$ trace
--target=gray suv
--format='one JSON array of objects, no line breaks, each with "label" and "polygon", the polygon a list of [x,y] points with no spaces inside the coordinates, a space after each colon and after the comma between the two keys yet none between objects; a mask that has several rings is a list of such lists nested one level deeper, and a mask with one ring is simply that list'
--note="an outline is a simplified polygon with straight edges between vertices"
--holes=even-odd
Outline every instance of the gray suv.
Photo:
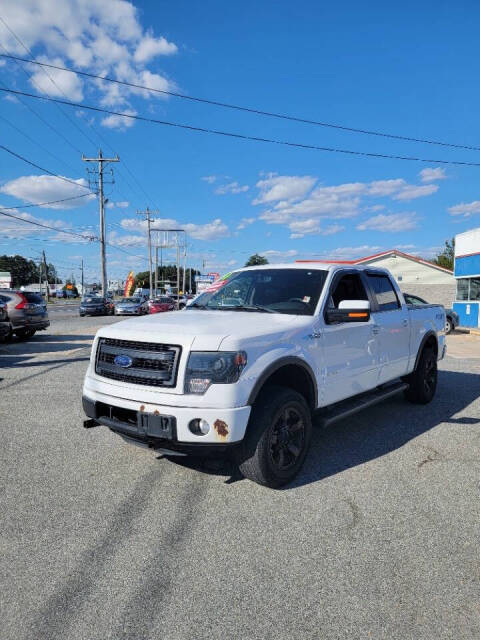
[{"label": "gray suv", "polygon": [[8,315],[13,331],[19,339],[27,339],[32,337],[37,331],[46,329],[50,324],[46,307],[46,303],[41,295],[37,293],[10,289],[0,289],[0,301],[7,303]]}]

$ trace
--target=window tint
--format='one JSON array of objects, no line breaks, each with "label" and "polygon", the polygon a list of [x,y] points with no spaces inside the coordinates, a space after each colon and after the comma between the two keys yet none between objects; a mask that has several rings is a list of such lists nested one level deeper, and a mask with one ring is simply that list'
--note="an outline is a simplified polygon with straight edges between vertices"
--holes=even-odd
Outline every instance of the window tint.
[{"label": "window tint", "polygon": [[404,294],[405,302],[408,304],[417,305],[428,304],[426,301],[416,296],[415,296],[408,294]]},{"label": "window tint", "polygon": [[387,311],[397,309],[400,307],[396,293],[390,280],[387,276],[379,275],[367,274],[368,281],[376,297],[378,305],[380,311]]},{"label": "window tint", "polygon": [[328,302],[328,307],[338,309],[340,302],[347,300],[368,300],[368,297],[360,277],[359,274],[347,274],[342,276],[331,291]]},{"label": "window tint", "polygon": [[36,293],[25,291],[27,292],[23,292],[23,294],[26,298],[29,303],[42,304],[44,303],[44,300],[42,296]]}]

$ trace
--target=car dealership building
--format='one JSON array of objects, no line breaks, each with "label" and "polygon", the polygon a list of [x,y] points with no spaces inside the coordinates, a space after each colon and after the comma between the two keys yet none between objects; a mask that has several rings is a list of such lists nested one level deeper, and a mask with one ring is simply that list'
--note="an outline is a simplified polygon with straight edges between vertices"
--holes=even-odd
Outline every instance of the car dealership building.
[{"label": "car dealership building", "polygon": [[460,325],[467,327],[480,327],[480,227],[457,235],[455,239],[455,261],[454,274],[457,282],[456,297],[453,307],[458,314],[460,319]]}]

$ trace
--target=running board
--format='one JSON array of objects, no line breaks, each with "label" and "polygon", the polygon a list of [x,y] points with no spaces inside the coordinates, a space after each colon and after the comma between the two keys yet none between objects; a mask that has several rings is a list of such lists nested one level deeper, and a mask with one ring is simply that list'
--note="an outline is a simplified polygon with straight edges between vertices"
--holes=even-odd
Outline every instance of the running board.
[{"label": "running board", "polygon": [[356,398],[343,401],[334,406],[323,413],[318,415],[316,422],[322,427],[326,427],[340,420],[345,418],[385,400],[407,389],[409,385],[403,382],[399,382],[392,385],[362,395]]}]

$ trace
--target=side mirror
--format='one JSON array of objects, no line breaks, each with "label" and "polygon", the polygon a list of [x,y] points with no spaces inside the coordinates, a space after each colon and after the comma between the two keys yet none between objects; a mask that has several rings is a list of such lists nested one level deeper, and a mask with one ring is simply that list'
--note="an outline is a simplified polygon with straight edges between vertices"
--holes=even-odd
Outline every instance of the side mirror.
[{"label": "side mirror", "polygon": [[327,324],[332,324],[350,322],[367,322],[370,318],[370,302],[365,300],[344,300],[339,303],[338,309],[327,308],[325,315],[325,317]]}]

